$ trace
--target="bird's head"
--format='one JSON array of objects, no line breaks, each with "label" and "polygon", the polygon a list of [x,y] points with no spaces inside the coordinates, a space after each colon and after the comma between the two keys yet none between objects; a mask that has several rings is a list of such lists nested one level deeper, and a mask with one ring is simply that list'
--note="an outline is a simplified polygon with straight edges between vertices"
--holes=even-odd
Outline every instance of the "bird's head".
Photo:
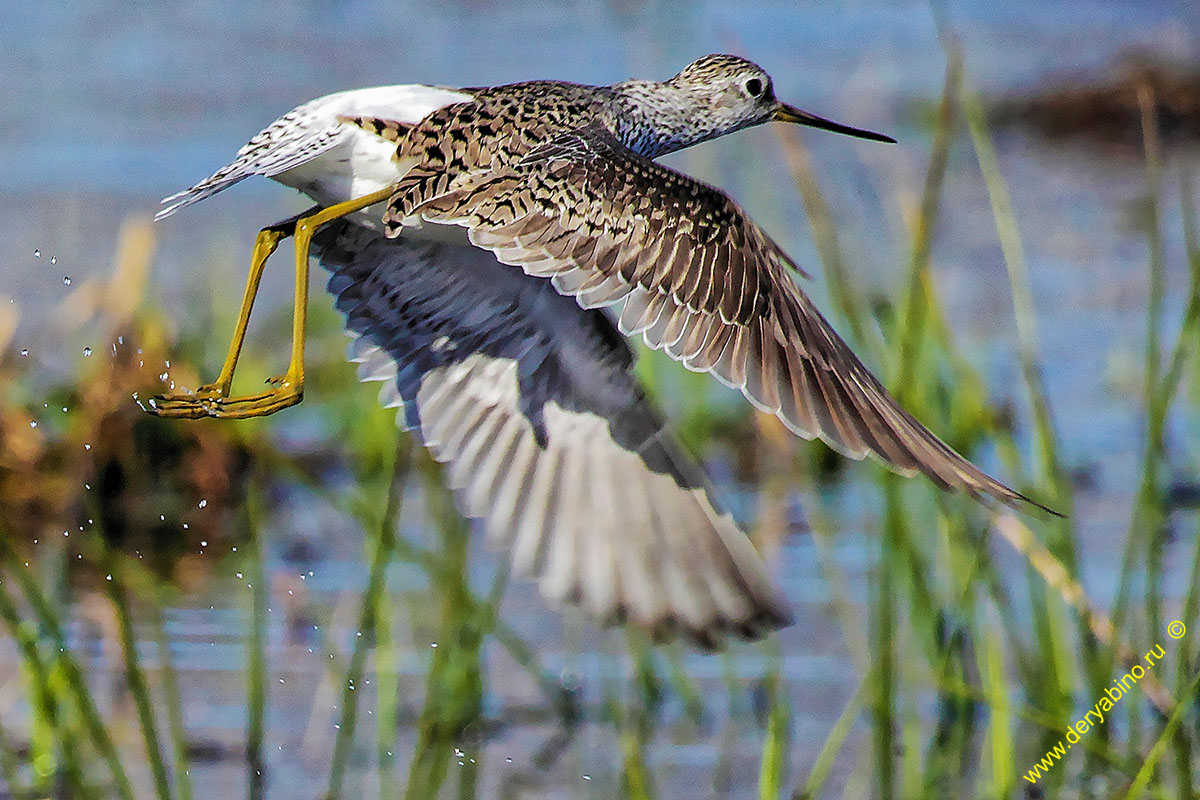
[{"label": "bird's head", "polygon": [[775,96],[772,79],[760,66],[746,59],[731,55],[715,54],[702,57],[687,66],[667,82],[690,107],[687,111],[693,124],[705,131],[697,140],[711,139],[734,131],[772,121],[784,121],[823,129],[860,138],[893,143],[894,139],[885,135],[840,124],[801,110],[780,101]]}]

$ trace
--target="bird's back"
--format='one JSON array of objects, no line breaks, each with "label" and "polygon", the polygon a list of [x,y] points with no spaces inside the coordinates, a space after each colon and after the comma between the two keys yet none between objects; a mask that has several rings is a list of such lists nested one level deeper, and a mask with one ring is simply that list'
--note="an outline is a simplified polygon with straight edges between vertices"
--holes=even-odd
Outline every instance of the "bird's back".
[{"label": "bird's back", "polygon": [[263,129],[238,151],[234,160],[203,181],[167,199],[155,219],[163,219],[178,210],[218,192],[250,176],[261,175],[302,191],[324,206],[345,201],[385,187],[399,178],[391,159],[396,147],[355,127],[342,124],[339,119],[346,116],[375,116],[409,124],[417,123],[438,108],[471,100],[470,92],[415,84],[362,88],[322,96],[293,109]]},{"label": "bird's back", "polygon": [[444,106],[430,113],[400,136],[395,148],[397,161],[413,164],[411,190],[414,197],[430,197],[455,187],[456,180],[469,173],[501,169],[514,163],[556,136],[597,123],[612,124],[613,94],[610,88],[555,81],[532,81],[487,88],[463,90],[473,95],[469,102]]}]

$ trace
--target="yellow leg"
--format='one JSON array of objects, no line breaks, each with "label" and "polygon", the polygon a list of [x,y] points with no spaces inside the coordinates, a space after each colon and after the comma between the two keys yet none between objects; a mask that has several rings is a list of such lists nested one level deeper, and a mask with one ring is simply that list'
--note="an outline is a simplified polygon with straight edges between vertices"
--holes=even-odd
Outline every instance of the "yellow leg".
[{"label": "yellow leg", "polygon": [[280,234],[272,240],[265,236],[269,229],[261,231],[237,327],[225,364],[216,382],[200,389],[205,394],[165,396],[153,399],[148,410],[161,416],[196,418],[206,416],[237,419],[264,416],[299,403],[303,395],[304,373],[304,350],[306,330],[309,270],[309,252],[312,236],[321,225],[388,199],[393,192],[391,187],[363,197],[299,216],[290,227],[295,249],[295,292],[291,359],[286,374],[267,380],[275,387],[267,391],[240,397],[228,397],[233,372],[244,340],[246,324],[266,259],[286,234]]},{"label": "yellow leg", "polygon": [[271,256],[283,240],[294,235],[296,222],[303,214],[260,230],[257,237],[252,255],[250,270],[233,336],[224,363],[216,381],[201,386],[193,393],[174,393],[156,396],[146,410],[159,416],[191,418],[199,418],[207,415],[207,409],[203,401],[228,396],[237,362],[243,346],[249,319],[267,259]]}]

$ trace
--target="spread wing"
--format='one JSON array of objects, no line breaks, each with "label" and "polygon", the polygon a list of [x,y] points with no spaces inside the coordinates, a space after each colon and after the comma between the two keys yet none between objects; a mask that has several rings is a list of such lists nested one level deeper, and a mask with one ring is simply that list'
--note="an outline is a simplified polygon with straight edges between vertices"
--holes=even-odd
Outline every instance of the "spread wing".
[{"label": "spread wing", "polygon": [[790,621],[788,608],[772,587],[760,557],[729,516],[717,510],[702,470],[675,444],[631,373],[633,354],[604,312],[584,310],[543,281],[498,263],[491,253],[474,247],[409,239],[389,239],[341,219],[322,228],[313,239],[313,253],[332,274],[328,285],[356,340],[350,350],[364,380],[383,380],[382,403],[403,408],[397,421],[416,430],[435,458],[447,464],[447,475],[464,514],[480,520],[490,543],[509,547],[516,571],[538,578],[541,592],[553,602],[575,602],[603,621],[629,620],[659,637],[680,631],[711,647],[727,632],[752,638]]},{"label": "spread wing", "polygon": [[903,474],[922,473],[944,489],[963,490],[978,498],[989,496],[1016,508],[1034,502],[989,476],[953,450],[901,407],[849,348],[794,281],[792,261],[733,201],[717,190],[629,151],[605,129],[594,126],[557,137],[508,169],[471,176],[450,191],[433,198],[406,196],[403,181],[388,210],[389,227],[415,212],[430,221],[466,226],[473,244],[493,251],[501,262],[520,266],[528,275],[551,278],[556,288],[587,308],[623,302],[618,324],[625,334],[641,333],[648,346],[663,349],[691,370],[708,371],[805,438],[819,437],[840,452],[859,460],[869,453]]}]

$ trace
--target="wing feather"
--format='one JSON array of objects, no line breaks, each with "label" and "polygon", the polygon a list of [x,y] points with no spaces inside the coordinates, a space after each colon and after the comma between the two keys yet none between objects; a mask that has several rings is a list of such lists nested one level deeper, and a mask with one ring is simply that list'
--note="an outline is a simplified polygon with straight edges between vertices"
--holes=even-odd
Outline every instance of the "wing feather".
[{"label": "wing feather", "polygon": [[724,193],[631,152],[602,127],[592,126],[557,138],[508,168],[474,175],[451,191],[429,198],[396,197],[392,200],[432,222],[467,226],[472,241],[493,251],[501,262],[521,266],[529,274],[554,278],[556,288],[589,307],[624,295],[626,305],[619,316],[622,332],[642,335],[647,344],[694,368],[709,371],[806,438],[820,438],[852,459],[870,455],[902,473],[921,472],[940,486],[1021,508],[1043,507],[976,468],[900,407],[838,335],[795,282],[796,266]]},{"label": "wing feather", "polygon": [[[364,379],[385,380],[388,400],[404,407],[398,423],[415,427],[434,458],[446,464],[447,479],[464,514],[480,520],[489,544],[508,546],[515,573],[534,579],[549,601],[578,604],[602,622],[629,620],[658,638],[681,633],[703,646],[716,646],[727,634],[757,637],[789,621],[787,606],[770,583],[761,559],[731,518],[718,510],[704,475],[663,430],[663,422],[632,375],[633,355],[609,319],[555,292],[548,281],[501,264],[487,250],[432,241],[391,239],[340,219],[316,233],[313,252],[333,274],[329,283],[356,339],[350,349]],[[638,303],[645,292],[584,269],[566,279],[588,281],[592,291],[630,291]],[[657,294],[654,314],[677,306]]]}]

